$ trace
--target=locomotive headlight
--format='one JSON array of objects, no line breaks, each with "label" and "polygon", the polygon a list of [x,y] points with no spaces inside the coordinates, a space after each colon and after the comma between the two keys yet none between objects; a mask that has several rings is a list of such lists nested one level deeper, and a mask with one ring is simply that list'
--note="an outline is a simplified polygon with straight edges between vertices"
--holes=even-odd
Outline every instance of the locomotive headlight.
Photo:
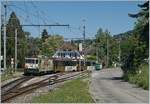
[{"label": "locomotive headlight", "polygon": [[28,68],[28,65],[25,65],[25,68]]}]

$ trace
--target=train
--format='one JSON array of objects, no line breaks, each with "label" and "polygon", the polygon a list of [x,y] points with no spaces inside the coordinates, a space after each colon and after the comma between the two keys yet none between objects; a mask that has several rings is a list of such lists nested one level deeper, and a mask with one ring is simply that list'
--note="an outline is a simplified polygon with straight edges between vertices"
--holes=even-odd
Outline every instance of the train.
[{"label": "train", "polygon": [[54,72],[54,73],[56,72],[71,71],[81,71],[85,69],[88,69],[89,66],[94,66],[95,62],[87,61],[86,61],[85,65],[86,63],[85,67],[84,64],[83,59],[80,63],[79,60],[73,61],[75,60],[57,60],[46,57],[27,57],[29,58],[25,58],[25,64],[24,73],[25,75],[29,75],[31,74],[33,75],[41,73]]},{"label": "train", "polygon": [[25,64],[24,73],[25,75],[34,74],[39,74],[40,72],[44,72],[51,71],[53,68],[53,64],[51,59],[44,57],[46,58],[40,57],[32,57],[34,58],[30,57],[29,58],[25,58]]}]

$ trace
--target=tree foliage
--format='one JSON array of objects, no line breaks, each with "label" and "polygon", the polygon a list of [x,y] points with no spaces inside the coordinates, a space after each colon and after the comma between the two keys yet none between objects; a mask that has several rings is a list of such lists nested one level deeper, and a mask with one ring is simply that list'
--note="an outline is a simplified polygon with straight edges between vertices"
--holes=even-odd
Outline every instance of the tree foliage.
[{"label": "tree foliage", "polygon": [[[96,36],[95,34],[96,39],[95,42],[98,59],[99,62],[105,64],[106,66],[107,62],[106,64],[107,60],[108,60],[108,68],[110,66],[112,66],[113,62],[118,62],[118,43],[116,39],[112,37],[108,31],[109,30],[104,31],[100,28],[97,32]],[[108,59],[107,58],[107,50],[108,52]]]},{"label": "tree foliage", "polygon": [[42,40],[44,43],[45,39],[47,39],[49,37],[48,33],[46,29],[43,29],[42,36]]},{"label": "tree foliage", "polygon": [[27,51],[28,49],[27,57],[32,57],[36,56],[40,54],[41,46],[42,42],[40,38],[29,37],[28,40],[28,46]]},{"label": "tree foliage", "polygon": [[7,28],[6,31],[7,43],[6,41],[7,51],[6,49],[7,53],[7,65],[10,65],[11,59],[12,58],[14,58],[15,48],[15,29],[17,29],[17,46],[18,50],[17,51],[18,55],[17,59],[18,57],[18,65],[19,67],[23,67],[24,63],[24,57],[26,56],[27,42],[26,32],[24,32],[21,25],[20,26],[20,22],[15,13],[16,12],[12,12],[8,21],[8,23],[6,27]]},{"label": "tree foliage", "polygon": [[44,55],[51,57],[55,52],[62,44],[64,40],[62,36],[58,35],[52,35],[48,37],[45,41],[45,42],[42,43],[42,48],[41,46],[42,50],[41,48],[41,54]]},{"label": "tree foliage", "polygon": [[143,63],[144,59],[148,59],[149,53],[149,11],[148,13],[149,7],[149,1],[147,1],[143,4],[138,6],[141,8],[141,9],[139,13],[135,14],[129,14],[130,17],[137,18],[137,22],[136,23],[133,31],[131,36],[126,39],[127,40],[122,40],[122,57],[123,65],[122,67],[125,73],[129,71],[132,72],[136,72],[136,71],[141,64]]}]

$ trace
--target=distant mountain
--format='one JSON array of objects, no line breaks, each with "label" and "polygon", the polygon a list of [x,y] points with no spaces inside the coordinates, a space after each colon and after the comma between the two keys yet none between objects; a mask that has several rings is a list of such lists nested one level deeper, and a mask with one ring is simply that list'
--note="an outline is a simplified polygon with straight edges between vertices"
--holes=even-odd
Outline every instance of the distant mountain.
[{"label": "distant mountain", "polygon": [[115,35],[113,36],[115,39],[119,39],[121,36],[121,39],[125,39],[132,35],[133,31],[134,30],[131,30],[129,31]]}]

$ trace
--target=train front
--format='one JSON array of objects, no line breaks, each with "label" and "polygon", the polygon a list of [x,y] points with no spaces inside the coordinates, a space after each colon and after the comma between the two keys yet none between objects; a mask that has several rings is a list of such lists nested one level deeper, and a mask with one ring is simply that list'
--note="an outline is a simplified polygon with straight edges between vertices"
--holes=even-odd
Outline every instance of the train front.
[{"label": "train front", "polygon": [[24,73],[25,75],[30,74],[35,74],[39,73],[39,62],[38,58],[25,58],[25,66]]}]

